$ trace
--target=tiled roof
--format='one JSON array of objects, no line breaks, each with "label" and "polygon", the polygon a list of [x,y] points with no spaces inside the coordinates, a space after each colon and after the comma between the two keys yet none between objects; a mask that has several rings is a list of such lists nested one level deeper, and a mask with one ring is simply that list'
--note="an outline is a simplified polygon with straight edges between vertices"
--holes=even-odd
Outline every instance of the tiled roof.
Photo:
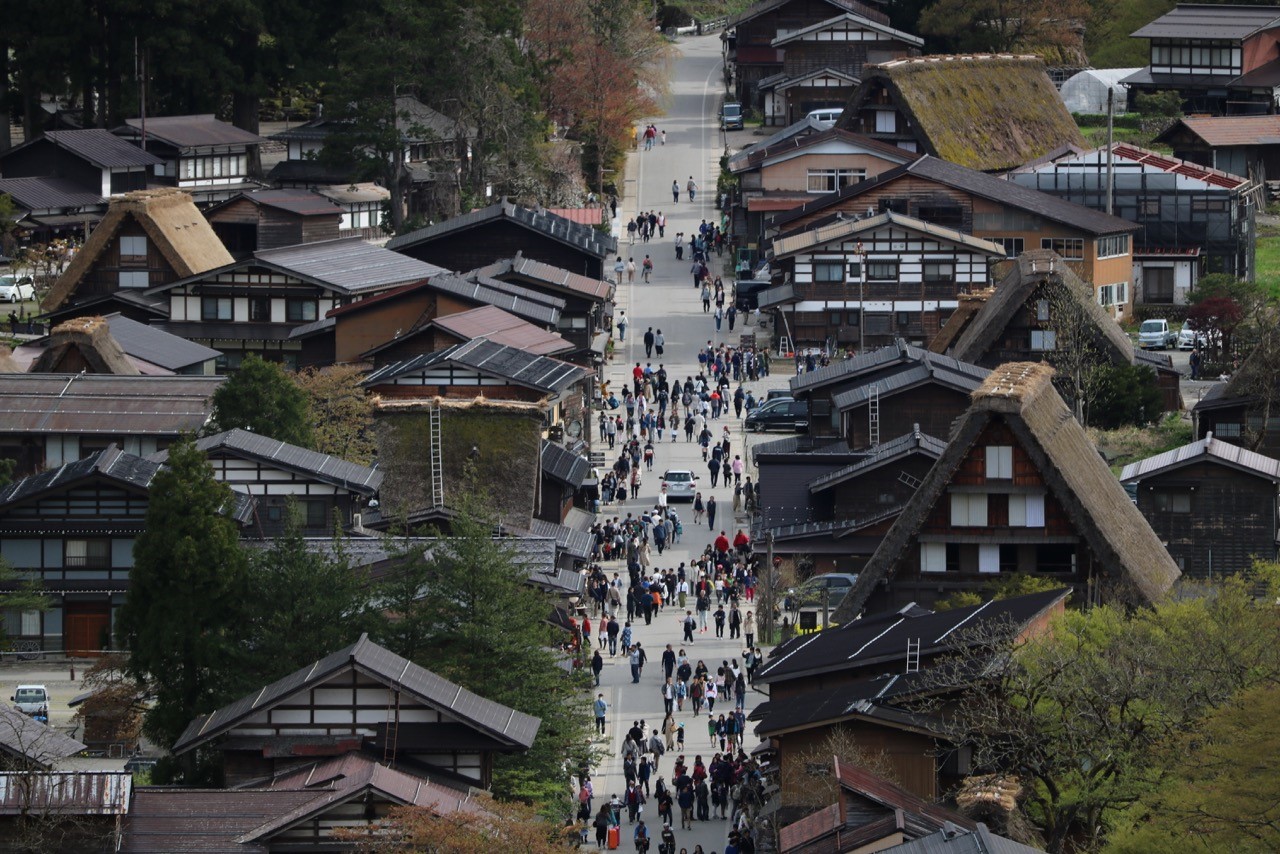
[{"label": "tiled roof", "polygon": [[470,341],[439,351],[395,363],[374,371],[361,383],[366,386],[373,386],[444,363],[452,363],[545,393],[556,393],[564,390],[587,374],[586,369],[545,356],[539,356],[489,341],[485,338],[475,338]]},{"label": "tiled roof", "polygon": [[210,398],[225,377],[195,377],[28,374],[0,374],[0,434],[50,433],[117,435],[176,435],[186,432],[195,433],[204,427],[211,414]]},{"label": "tiled roof", "polygon": [[604,258],[616,250],[617,244],[615,239],[592,227],[573,222],[550,213],[544,209],[529,209],[505,200],[494,204],[394,238],[386,244],[388,249],[398,250],[465,231],[481,225],[505,219],[600,258]]},{"label": "tiled roof", "polygon": [[1003,246],[947,227],[935,225],[919,219],[891,211],[887,211],[867,218],[842,218],[825,226],[795,232],[785,237],[777,237],[772,243],[772,256],[776,258],[793,254],[827,244],[848,240],[864,232],[876,230],[886,226],[901,228],[931,237],[940,242],[963,246],[972,251],[1003,258],[1006,252]]},{"label": "tiled roof", "polygon": [[590,464],[588,460],[560,445],[543,439],[541,451],[541,467],[545,474],[575,489],[580,488],[590,471]]},{"label": "tiled roof", "polygon": [[810,481],[808,485],[811,492],[819,492],[911,453],[921,452],[936,459],[946,449],[946,442],[923,433],[917,430],[882,444],[869,453],[865,459],[820,476]]},{"label": "tiled roof", "polygon": [[[196,445],[203,453],[210,454],[225,450],[247,458],[264,461],[367,496],[376,494],[384,478],[384,473],[379,469],[361,465],[237,428],[197,439]],[[148,458],[158,462],[167,461],[168,451],[162,451]]]},{"label": "tiled roof", "polygon": [[[265,141],[262,137],[218,120],[212,114],[158,117],[148,117],[145,121],[146,137],[162,141],[181,149],[242,144],[257,144]],[[144,122],[140,119],[127,119],[125,128],[117,129],[116,133],[126,133],[131,136],[139,136]]]},{"label": "tiled roof", "polygon": [[240,843],[240,837],[274,818],[316,800],[320,795],[313,789],[277,790],[248,789],[210,790],[147,786],[135,788],[117,850],[118,854],[156,854],[160,852],[190,852],[194,854],[266,854],[268,846]]},{"label": "tiled roof", "polygon": [[1160,135],[1155,141],[1167,143],[1182,127],[1212,147],[1255,146],[1280,144],[1280,115],[1256,115],[1258,116],[1184,117]]},{"label": "tiled roof", "polygon": [[437,317],[427,325],[442,329],[462,341],[485,337],[494,342],[519,349],[537,355],[551,355],[573,351],[577,347],[557,333],[548,331],[493,305],[484,305],[470,310]]},{"label": "tiled roof", "polygon": [[518,253],[512,258],[504,259],[474,271],[473,275],[501,279],[505,276],[519,276],[552,286],[558,290],[567,291],[599,302],[613,298],[615,287],[611,281],[595,279],[526,257]]},{"label": "tiled roof", "polygon": [[448,272],[438,266],[411,258],[368,243],[359,238],[343,238],[255,252],[255,259],[292,273],[306,280],[318,282],[346,293],[361,293],[412,283]]},{"label": "tiled roof", "polygon": [[843,385],[856,382],[858,378],[896,363],[927,365],[931,372],[942,371],[962,376],[974,376],[980,381],[990,372],[985,369],[925,350],[906,343],[902,338],[894,343],[796,376],[789,381],[793,395],[800,396],[817,388],[830,385]]},{"label": "tiled roof", "polygon": [[0,194],[9,195],[20,208],[35,211],[98,207],[104,204],[104,199],[97,193],[86,190],[81,186],[66,179],[50,177],[0,178]]},{"label": "tiled roof", "polygon": [[1202,461],[1214,462],[1280,483],[1280,461],[1215,438],[1210,434],[1204,438],[1185,445],[1125,466],[1121,475],[1122,483],[1134,482]]},{"label": "tiled roof", "polygon": [[377,645],[363,635],[357,642],[293,673],[214,712],[195,719],[173,746],[174,753],[179,754],[205,743],[250,717],[288,697],[316,686],[349,668],[406,693],[513,748],[526,749],[531,745],[541,724],[540,720],[479,696]]},{"label": "tiled roof", "polygon": [[340,216],[343,210],[331,200],[322,194],[307,190],[286,188],[286,189],[263,190],[247,193],[241,193],[207,210],[206,215],[211,214],[215,211],[243,200],[250,202],[256,206],[273,208],[302,216]]},{"label": "tiled roof", "polygon": [[60,761],[86,750],[86,745],[6,705],[0,705],[0,754],[31,762],[46,768],[56,765]]},{"label": "tiled roof", "polygon": [[921,155],[887,143],[846,130],[832,127],[809,116],[766,140],[734,154],[728,161],[729,170],[735,173],[758,167],[769,159],[791,153],[800,153],[809,148],[833,141],[868,150],[875,155],[885,157],[899,163],[907,162]]},{"label": "tiled roof", "polygon": [[1211,4],[1178,4],[1170,11],[1132,33],[1133,38],[1186,38],[1198,40],[1213,39],[1240,40],[1259,30],[1271,27],[1280,19],[1280,8],[1264,6],[1227,5]]},{"label": "tiled roof", "polygon": [[[90,128],[86,129],[46,132],[42,138],[59,148],[65,149],[93,164],[103,168],[144,167],[160,164],[164,161],[104,129]],[[16,151],[39,142],[41,137],[10,150]]]},{"label": "tiled roof", "polygon": [[535,518],[530,521],[530,532],[537,537],[554,539],[558,550],[580,560],[586,560],[590,558],[595,536],[589,533],[574,530],[564,525]]},{"label": "tiled roof", "polygon": [[165,332],[157,327],[137,322],[117,312],[106,316],[111,335],[127,355],[176,372],[218,357],[220,352],[187,339]]},{"label": "tiled roof", "polygon": [[160,463],[127,453],[113,445],[80,460],[47,470],[10,483],[0,489],[0,507],[16,502],[26,500],[56,488],[62,488],[67,484],[92,476],[99,475],[123,484],[146,490],[161,468]]}]

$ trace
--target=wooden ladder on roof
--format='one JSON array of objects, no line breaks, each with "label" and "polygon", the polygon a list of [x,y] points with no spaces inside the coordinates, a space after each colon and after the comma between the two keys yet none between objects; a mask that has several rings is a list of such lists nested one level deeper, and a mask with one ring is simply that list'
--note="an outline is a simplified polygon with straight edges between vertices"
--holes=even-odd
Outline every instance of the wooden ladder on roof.
[{"label": "wooden ladder on roof", "polygon": [[871,448],[876,448],[880,443],[880,405],[879,384],[875,383],[870,387],[868,404],[869,434],[869,443]]},{"label": "wooden ladder on roof", "polygon": [[433,507],[441,509],[444,505],[444,482],[442,454],[441,415],[441,408],[438,402],[430,408],[429,421],[430,439],[429,437],[432,494],[431,498]]},{"label": "wooden ladder on roof", "polygon": [[914,639],[908,639],[907,646],[906,666],[905,673],[914,673],[919,671],[920,661],[921,639],[918,638]]}]

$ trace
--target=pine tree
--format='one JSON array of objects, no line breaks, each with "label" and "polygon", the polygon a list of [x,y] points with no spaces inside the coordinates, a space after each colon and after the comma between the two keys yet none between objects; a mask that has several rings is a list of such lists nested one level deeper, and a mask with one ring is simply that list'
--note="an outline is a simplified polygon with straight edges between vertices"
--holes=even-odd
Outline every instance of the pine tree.
[{"label": "pine tree", "polygon": [[215,430],[220,431],[240,428],[281,441],[309,448],[312,444],[312,433],[308,416],[308,399],[306,394],[279,365],[250,353],[243,361],[239,370],[228,378],[213,394]]},{"label": "pine tree", "polygon": [[161,745],[170,746],[194,717],[213,710],[233,698],[252,674],[243,673],[242,629],[247,608],[246,559],[239,542],[236,524],[227,514],[235,498],[228,487],[214,480],[212,469],[191,440],[171,447],[166,467],[157,474],[152,484],[145,531],[136,540],[129,598],[120,613],[119,637],[129,655],[129,671],[152,687],[156,702],[146,715],[145,732]]}]

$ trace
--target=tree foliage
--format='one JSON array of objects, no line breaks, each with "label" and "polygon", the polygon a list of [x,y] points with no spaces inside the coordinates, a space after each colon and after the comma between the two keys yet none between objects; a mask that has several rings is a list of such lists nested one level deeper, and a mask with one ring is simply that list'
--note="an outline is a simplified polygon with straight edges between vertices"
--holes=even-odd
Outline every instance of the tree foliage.
[{"label": "tree foliage", "polygon": [[238,369],[213,394],[213,431],[218,432],[238,428],[285,442],[309,448],[312,444],[312,434],[308,411],[309,404],[307,395],[277,363],[267,361],[254,354],[248,354]]},{"label": "tree foliage", "polygon": [[524,854],[563,854],[568,840],[577,836],[576,827],[568,837],[566,828],[554,826],[538,816],[531,807],[517,802],[482,800],[476,802],[485,812],[455,812],[438,816],[428,807],[405,807],[393,809],[385,822],[377,826],[375,832],[352,830],[341,834],[345,839],[355,843],[356,850],[365,854],[390,854],[394,852],[422,852],[426,854],[489,854],[496,851],[520,852]]},{"label": "tree foliage", "polygon": [[1103,429],[1114,429],[1128,425],[1144,426],[1158,421],[1163,409],[1163,398],[1159,388],[1155,372],[1149,366],[1121,364],[1104,366],[1099,369],[1093,402],[1089,412],[1089,425]]},{"label": "tree foliage", "polygon": [[364,375],[358,367],[349,365],[335,365],[321,369],[308,369],[296,375],[295,380],[306,394],[308,403],[308,418],[314,450],[360,464],[369,464],[373,459],[376,447],[372,434],[374,419],[373,403],[360,384]]},{"label": "tree foliage", "polygon": [[[1028,791],[1021,808],[1040,830],[1050,852],[1095,847],[1127,808],[1152,792],[1163,770],[1159,746],[1195,728],[1203,718],[1247,688],[1274,683],[1280,674],[1279,615],[1269,604],[1254,602],[1244,581],[1233,580],[1180,601],[1170,601],[1131,613],[1105,605],[1085,612],[1070,611],[1056,621],[1050,631],[1020,645],[1013,632],[992,629],[987,636],[966,638],[967,645],[934,674],[940,685],[971,686],[936,711],[945,715],[959,743],[971,746],[976,770],[1013,773]],[[981,667],[988,678],[976,684],[971,677]]]},{"label": "tree foliage", "polygon": [[919,33],[929,37],[931,42],[950,51],[1008,52],[1071,51],[1078,40],[1076,29],[1090,14],[1089,4],[1083,0],[1068,0],[1064,3],[1051,0],[938,0],[922,10],[919,20]]},{"label": "tree foliage", "polygon": [[1061,582],[1056,579],[1024,572],[1002,574],[992,580],[981,592],[961,590],[937,601],[934,606],[936,610],[947,610],[978,605],[986,601],[995,600],[1002,600],[1018,596],[1063,588]]},{"label": "tree foliage", "polygon": [[[170,448],[167,465],[155,476],[151,488],[145,529],[135,542],[130,594],[119,615],[120,642],[129,655],[129,673],[149,686],[155,699],[143,726],[148,736],[161,745],[171,745],[195,716],[213,710],[234,697],[241,687],[240,679],[252,677],[244,671],[245,651],[242,641],[248,589],[247,563],[239,542],[237,525],[226,513],[235,500],[230,488],[214,479],[212,469],[192,441],[184,440]],[[186,772],[194,771],[194,763],[188,762]]]}]

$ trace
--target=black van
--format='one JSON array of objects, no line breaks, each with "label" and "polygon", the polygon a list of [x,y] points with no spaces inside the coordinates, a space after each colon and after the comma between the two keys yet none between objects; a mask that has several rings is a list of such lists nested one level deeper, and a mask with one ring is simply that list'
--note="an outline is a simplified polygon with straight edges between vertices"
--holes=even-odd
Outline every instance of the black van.
[{"label": "black van", "polygon": [[751,412],[745,419],[745,428],[759,433],[772,429],[779,429],[789,431],[802,431],[807,429],[809,421],[808,403],[787,397],[780,397],[766,402]]}]

